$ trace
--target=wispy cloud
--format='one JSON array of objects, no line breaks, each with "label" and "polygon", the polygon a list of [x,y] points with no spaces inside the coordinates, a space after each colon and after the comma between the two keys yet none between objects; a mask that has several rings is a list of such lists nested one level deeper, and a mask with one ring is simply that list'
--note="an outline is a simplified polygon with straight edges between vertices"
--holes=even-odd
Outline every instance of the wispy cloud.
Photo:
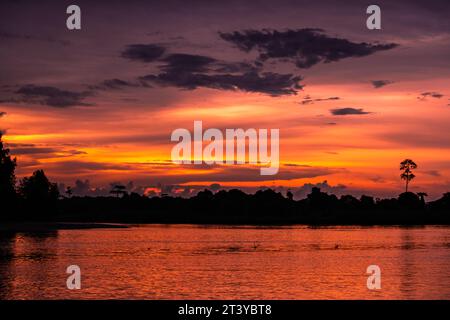
[{"label": "wispy cloud", "polygon": [[372,83],[373,87],[377,89],[393,83],[395,82],[388,80],[371,80],[371,85]]},{"label": "wispy cloud", "polygon": [[302,101],[300,101],[300,104],[305,105],[309,104],[313,104],[315,102],[331,101],[340,100],[340,97],[336,97],[322,98],[313,99],[308,95],[304,97]]},{"label": "wispy cloud", "polygon": [[346,108],[342,108],[332,109],[330,110],[331,114],[336,116],[355,115],[364,115],[372,113],[370,112],[365,111],[361,108],[352,108],[348,107]]},{"label": "wispy cloud", "polygon": [[439,99],[443,97],[444,95],[438,92],[437,92],[431,91],[433,92],[424,92],[420,94],[417,98],[417,99],[422,100],[426,100],[428,98],[435,98]]},{"label": "wispy cloud", "polygon": [[65,90],[50,86],[42,86],[29,84],[29,85],[21,86],[18,90],[13,93],[13,97],[1,100],[0,102],[7,103],[21,103],[45,105],[58,108],[63,108],[77,106],[91,106],[92,104],[84,102],[84,99],[92,95],[93,93],[89,91],[78,92],[74,91]]},{"label": "wispy cloud", "polygon": [[159,45],[153,44],[131,44],[126,47],[124,51],[122,51],[121,56],[130,60],[143,62],[147,63],[155,61],[162,56],[166,52],[166,48]]}]

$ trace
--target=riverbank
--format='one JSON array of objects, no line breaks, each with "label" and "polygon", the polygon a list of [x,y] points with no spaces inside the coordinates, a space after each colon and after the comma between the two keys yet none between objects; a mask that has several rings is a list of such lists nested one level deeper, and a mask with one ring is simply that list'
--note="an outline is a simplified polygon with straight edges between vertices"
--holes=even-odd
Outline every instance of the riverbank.
[{"label": "riverbank", "polygon": [[0,224],[0,231],[19,232],[38,232],[58,230],[86,229],[121,228],[128,228],[129,226],[123,224],[113,223],[97,223],[85,222],[87,223],[79,222],[4,222]]}]

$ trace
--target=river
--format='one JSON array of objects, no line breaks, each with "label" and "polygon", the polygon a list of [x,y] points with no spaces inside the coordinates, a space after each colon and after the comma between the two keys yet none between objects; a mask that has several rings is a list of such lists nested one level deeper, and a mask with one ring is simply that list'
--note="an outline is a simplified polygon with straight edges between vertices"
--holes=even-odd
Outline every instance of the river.
[{"label": "river", "polygon": [[[28,233],[0,233],[0,299],[450,299],[450,227],[431,226],[425,227],[327,227],[315,228],[304,226],[276,227],[220,226],[168,225],[140,225],[122,229],[105,228],[101,229],[68,230]],[[81,290],[68,290],[66,284],[68,265],[78,265],[81,271]],[[366,269],[370,265],[378,265],[381,271],[381,290],[368,290]]]}]

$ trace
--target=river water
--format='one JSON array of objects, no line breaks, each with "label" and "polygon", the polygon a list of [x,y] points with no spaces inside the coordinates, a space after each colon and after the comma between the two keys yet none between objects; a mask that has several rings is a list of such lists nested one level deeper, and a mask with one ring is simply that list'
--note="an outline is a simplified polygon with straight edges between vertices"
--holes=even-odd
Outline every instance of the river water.
[{"label": "river water", "polygon": [[[118,229],[63,230],[37,233],[0,233],[0,299],[450,299],[450,228],[437,226],[405,228],[395,227],[333,227],[313,228],[305,226],[278,227],[165,225],[149,225]],[[69,290],[66,285],[67,275],[66,270],[69,265],[78,265],[81,271],[81,290]],[[378,265],[381,271],[381,289],[371,290],[367,289],[368,265]]]}]

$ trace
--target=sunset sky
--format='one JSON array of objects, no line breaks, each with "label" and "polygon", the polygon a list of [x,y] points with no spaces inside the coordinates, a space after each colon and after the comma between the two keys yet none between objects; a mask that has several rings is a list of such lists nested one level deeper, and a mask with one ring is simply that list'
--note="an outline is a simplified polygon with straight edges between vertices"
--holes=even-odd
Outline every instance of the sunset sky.
[{"label": "sunset sky", "polygon": [[[367,30],[366,23],[368,1],[232,1],[212,1],[94,1],[7,1],[0,3],[0,128],[4,133],[4,139],[18,161],[17,176],[23,177],[42,167],[52,181],[75,187],[77,194],[102,194],[109,191],[110,184],[120,182],[128,185],[129,190],[151,194],[163,187],[166,192],[187,196],[211,184],[253,191],[262,186],[293,190],[299,199],[316,183],[325,191],[341,194],[395,196],[404,190],[404,182],[400,180],[399,163],[406,158],[412,158],[419,166],[410,191],[426,191],[432,199],[450,190],[450,3],[446,1],[377,1],[382,13],[382,30]],[[171,164],[171,150],[175,143],[170,141],[171,132],[179,127],[193,130],[193,120],[202,120],[204,128],[280,128],[280,172],[274,176],[261,176],[257,167],[246,165],[209,166]],[[81,7],[82,30],[69,31],[66,27],[66,7],[74,3]]]}]

